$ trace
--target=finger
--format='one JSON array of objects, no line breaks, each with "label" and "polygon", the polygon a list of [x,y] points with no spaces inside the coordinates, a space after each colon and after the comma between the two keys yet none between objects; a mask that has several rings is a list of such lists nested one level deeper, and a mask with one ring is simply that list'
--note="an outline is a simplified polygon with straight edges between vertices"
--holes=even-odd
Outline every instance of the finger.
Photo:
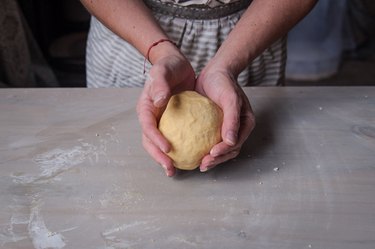
[{"label": "finger", "polygon": [[224,142],[220,142],[212,147],[209,154],[213,157],[217,157],[228,153],[233,150],[236,149],[237,145],[235,146],[231,146]]},{"label": "finger", "polygon": [[143,136],[143,146],[145,149],[155,161],[159,163],[164,169],[167,176],[174,176],[176,171],[172,161],[169,157],[165,154],[156,146],[144,135]]},{"label": "finger", "polygon": [[237,144],[233,146],[229,146],[227,143],[221,142],[215,145],[210,151],[210,155],[213,157],[218,157],[218,156],[226,154],[234,150],[240,149],[242,145],[246,140],[255,126],[255,118],[250,105],[249,101],[246,99],[244,99],[241,113],[240,118],[240,126],[238,134],[238,139]]},{"label": "finger", "polygon": [[[142,103],[140,105],[145,107],[140,107],[138,111],[138,115],[139,121],[140,122],[143,133],[151,142],[159,148],[165,153],[169,152],[171,147],[169,142],[168,141],[161,133],[157,127],[157,123],[155,111],[153,111],[153,107],[149,106],[152,104]],[[148,107],[146,106],[149,105]]]},{"label": "finger", "polygon": [[201,172],[205,172],[217,166],[217,165],[227,161],[234,158],[238,156],[239,152],[239,150],[234,150],[224,155],[217,157],[213,157],[210,155],[205,156],[202,160],[202,162],[200,166],[200,170]]},{"label": "finger", "polygon": [[240,152],[242,146],[245,142],[251,133],[255,125],[255,119],[251,115],[249,116],[241,116],[241,125],[238,133],[238,137],[237,144],[234,146],[230,146],[225,143],[220,143],[216,145],[211,149],[210,154],[213,158],[217,158],[227,154],[230,154],[234,152],[232,151]]},{"label": "finger", "polygon": [[230,146],[234,146],[237,142],[238,138],[238,132],[240,125],[240,115],[241,107],[242,103],[241,98],[238,97],[236,92],[232,92],[227,95],[223,95],[223,96],[220,100],[220,105],[223,111],[223,115],[222,134],[223,141]]},{"label": "finger", "polygon": [[[165,69],[156,65],[151,68],[149,77],[144,85],[149,89],[148,93],[152,101],[154,106],[158,108],[164,107],[168,102],[169,99],[171,95],[171,91],[170,87],[166,78],[166,74]],[[153,75],[157,75],[159,77],[153,77]]]}]

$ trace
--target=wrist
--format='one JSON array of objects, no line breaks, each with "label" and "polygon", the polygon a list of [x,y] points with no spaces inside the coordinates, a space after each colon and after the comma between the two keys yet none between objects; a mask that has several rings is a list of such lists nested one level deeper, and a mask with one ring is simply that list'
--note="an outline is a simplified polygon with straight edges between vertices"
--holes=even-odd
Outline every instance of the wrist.
[{"label": "wrist", "polygon": [[182,56],[181,52],[179,50],[174,42],[166,38],[167,39],[161,39],[153,44],[150,45],[148,53],[146,55],[146,59],[148,59],[151,64],[154,64],[158,61],[166,57],[171,56]]},{"label": "wrist", "polygon": [[231,75],[235,78],[245,69],[249,62],[249,60],[245,54],[243,53],[237,53],[231,49],[227,50],[223,49],[219,49],[215,56],[211,59],[210,64],[216,69],[220,71],[223,71]]},{"label": "wrist", "polygon": [[246,66],[246,64],[242,63],[238,60],[229,58],[228,56],[217,54],[210,61],[206,68],[210,71],[212,71],[221,72],[231,76],[231,77],[236,78],[243,70]]}]

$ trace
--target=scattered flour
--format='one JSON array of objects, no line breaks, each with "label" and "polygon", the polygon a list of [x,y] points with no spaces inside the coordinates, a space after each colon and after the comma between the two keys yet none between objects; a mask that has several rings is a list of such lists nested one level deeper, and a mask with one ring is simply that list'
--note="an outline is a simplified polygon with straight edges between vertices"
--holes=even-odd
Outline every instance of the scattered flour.
[{"label": "scattered flour", "polygon": [[64,237],[60,234],[55,232],[51,232],[46,226],[42,216],[40,214],[40,203],[31,208],[29,225],[28,226],[29,235],[32,240],[35,249],[60,249],[65,247]]},{"label": "scattered flour", "polygon": [[32,161],[39,166],[41,171],[40,175],[13,175],[14,181],[16,183],[26,184],[33,183],[43,182],[51,179],[61,174],[62,173],[71,169],[75,166],[80,164],[87,158],[92,155],[96,155],[96,147],[93,145],[85,143],[85,144],[74,146],[73,148],[63,149],[57,148],[35,156]]}]

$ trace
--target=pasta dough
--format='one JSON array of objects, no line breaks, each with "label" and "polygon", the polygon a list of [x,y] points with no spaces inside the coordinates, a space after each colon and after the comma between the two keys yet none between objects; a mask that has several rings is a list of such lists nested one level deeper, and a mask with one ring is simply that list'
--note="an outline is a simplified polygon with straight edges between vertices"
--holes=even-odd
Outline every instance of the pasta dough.
[{"label": "pasta dough", "polygon": [[194,91],[186,91],[171,97],[159,123],[159,129],[161,132],[171,144],[172,148],[168,155],[173,161],[176,168],[187,170],[193,170],[199,166],[203,157],[208,154],[212,147],[221,141],[221,129],[223,116],[222,111],[214,102]]}]

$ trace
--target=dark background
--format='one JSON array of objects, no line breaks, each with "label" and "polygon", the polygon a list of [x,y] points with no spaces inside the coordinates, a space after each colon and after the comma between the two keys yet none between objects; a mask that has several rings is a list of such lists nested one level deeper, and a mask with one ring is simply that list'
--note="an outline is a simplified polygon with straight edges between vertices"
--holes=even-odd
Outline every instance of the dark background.
[{"label": "dark background", "polygon": [[78,87],[85,86],[85,50],[87,34],[90,22],[90,15],[78,0],[19,0],[19,5],[36,40],[43,54],[52,68],[58,79],[60,86]]}]

